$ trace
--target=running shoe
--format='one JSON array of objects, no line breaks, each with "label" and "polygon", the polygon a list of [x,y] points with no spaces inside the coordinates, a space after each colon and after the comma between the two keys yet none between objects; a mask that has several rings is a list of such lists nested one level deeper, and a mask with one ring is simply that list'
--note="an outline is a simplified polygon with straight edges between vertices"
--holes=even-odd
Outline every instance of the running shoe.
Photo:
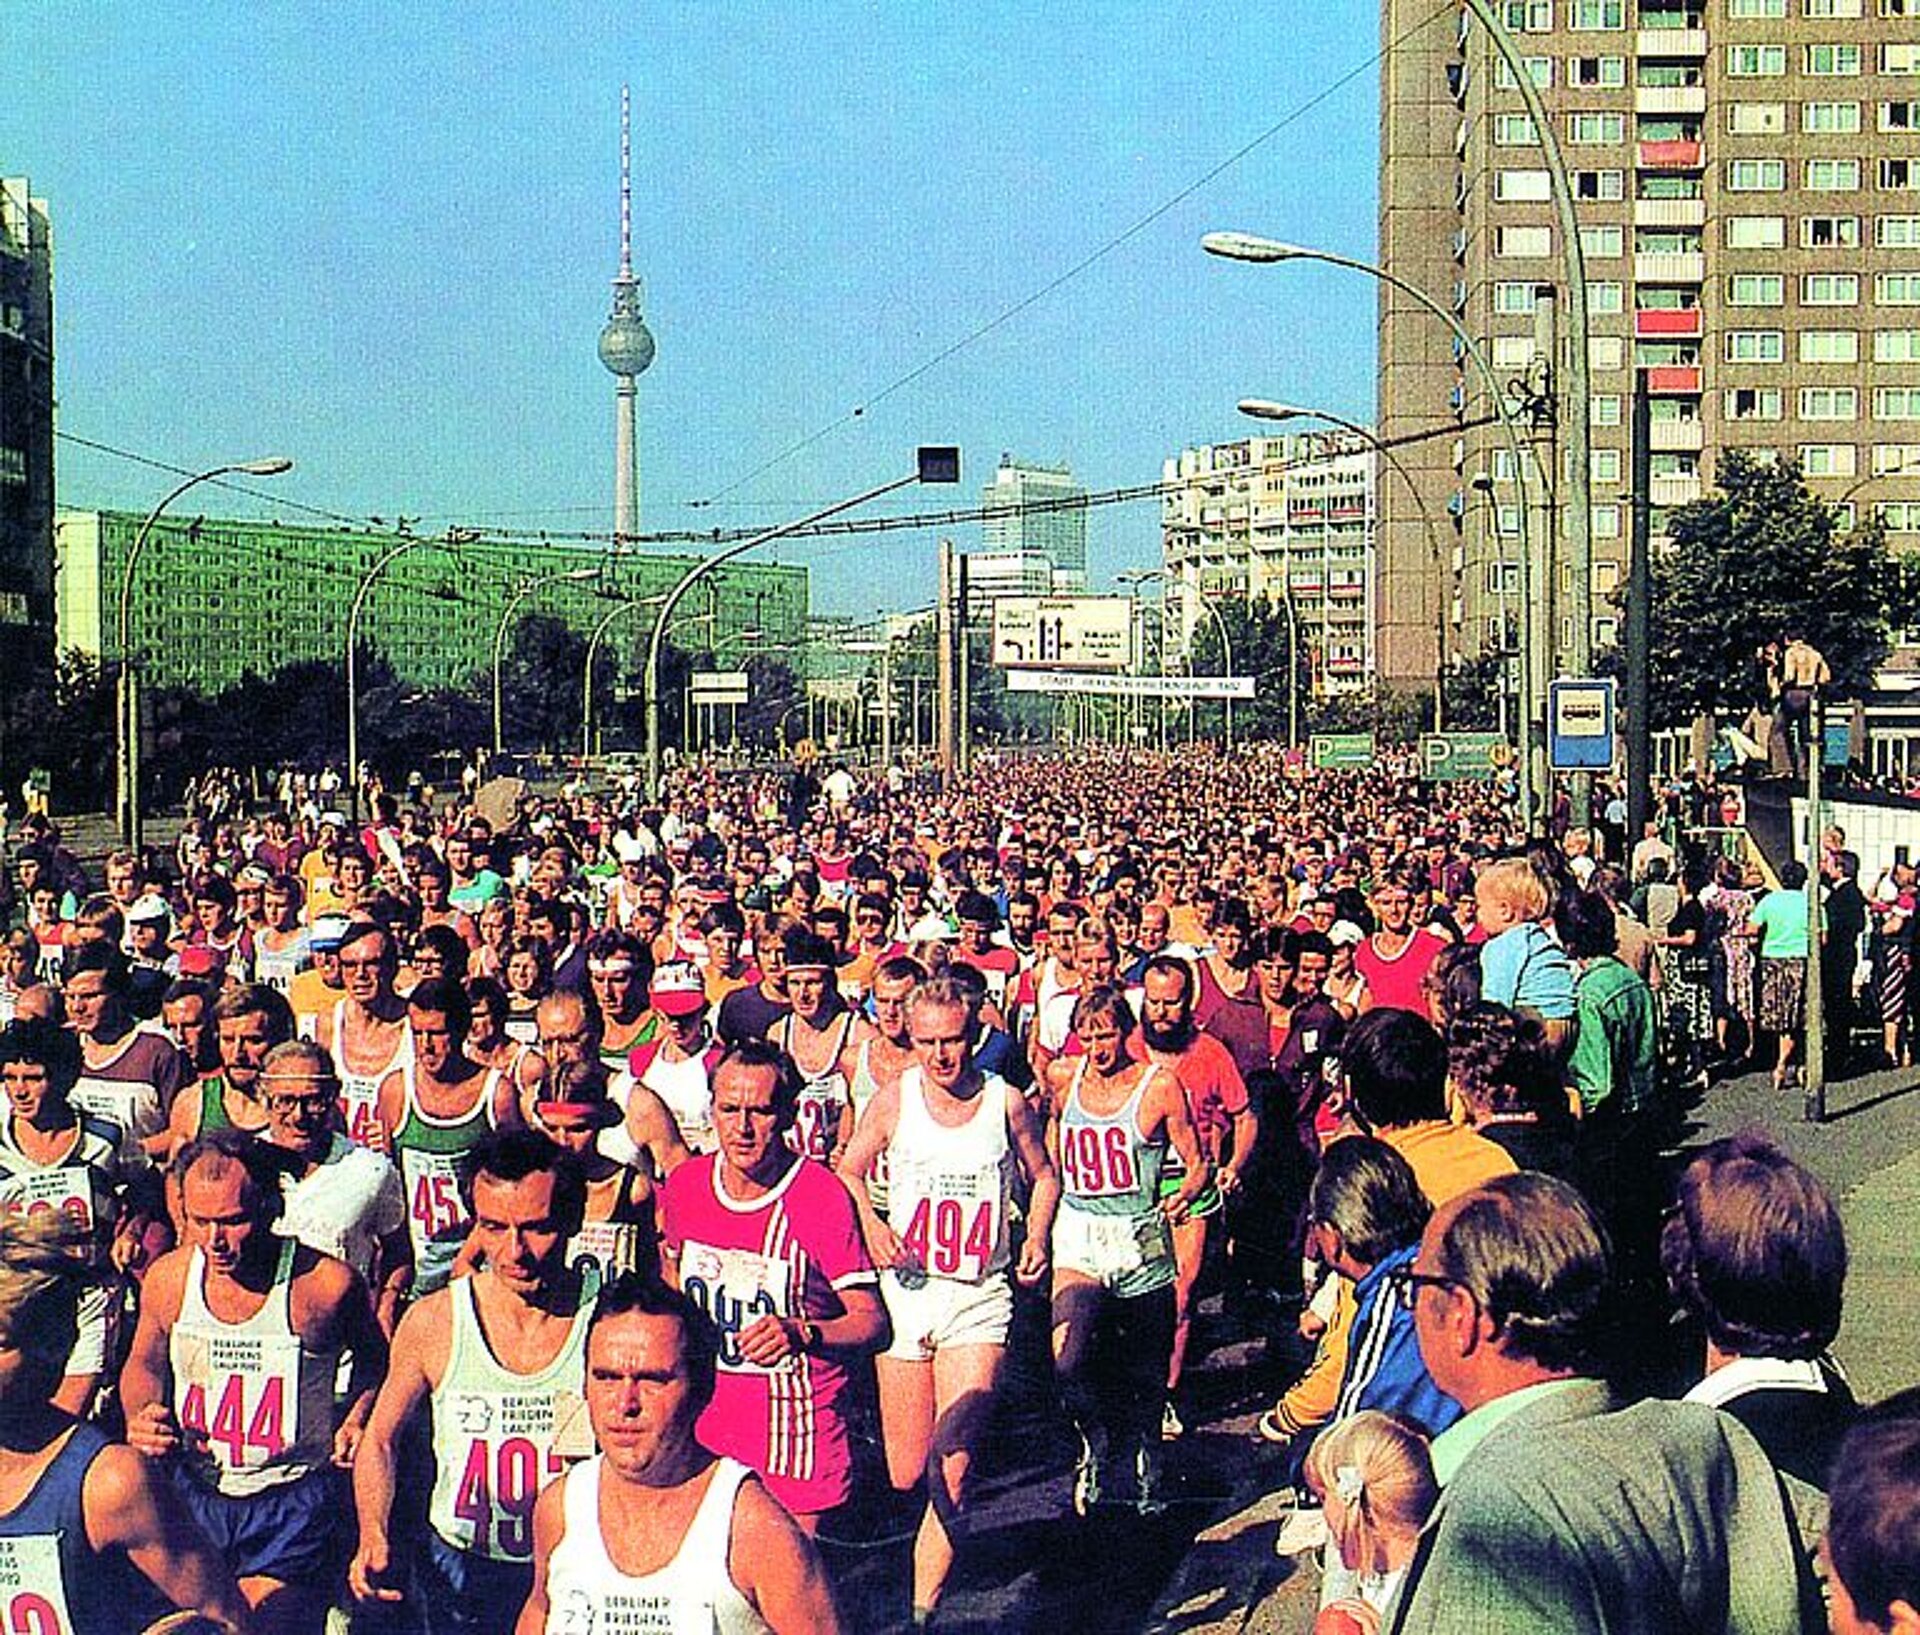
[{"label": "running shoe", "polygon": [[1158,1515],[1167,1510],[1167,1502],[1163,1494],[1160,1450],[1144,1443],[1137,1450],[1134,1463],[1135,1481],[1135,1512],[1143,1517]]},{"label": "running shoe", "polygon": [[1163,1441],[1176,1441],[1183,1436],[1186,1428],[1176,1409],[1175,1405],[1170,1398],[1164,1405],[1161,1428],[1161,1437]]},{"label": "running shoe", "polygon": [[1087,1435],[1083,1431],[1080,1435],[1080,1452],[1074,1475],[1072,1499],[1075,1514],[1084,1517],[1102,1500],[1098,1452]]}]

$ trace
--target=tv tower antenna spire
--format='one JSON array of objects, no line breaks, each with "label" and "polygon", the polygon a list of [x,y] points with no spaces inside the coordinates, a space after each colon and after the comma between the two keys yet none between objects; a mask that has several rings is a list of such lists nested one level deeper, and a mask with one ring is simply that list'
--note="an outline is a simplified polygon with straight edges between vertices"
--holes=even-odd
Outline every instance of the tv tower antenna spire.
[{"label": "tv tower antenna spire", "polygon": [[623,86],[621,108],[621,239],[619,269],[612,283],[612,308],[598,342],[598,354],[604,366],[616,377],[616,418],[614,538],[616,552],[630,544],[639,531],[639,493],[637,422],[637,379],[655,359],[655,341],[642,315],[643,291],[633,272],[631,245],[630,92]]}]

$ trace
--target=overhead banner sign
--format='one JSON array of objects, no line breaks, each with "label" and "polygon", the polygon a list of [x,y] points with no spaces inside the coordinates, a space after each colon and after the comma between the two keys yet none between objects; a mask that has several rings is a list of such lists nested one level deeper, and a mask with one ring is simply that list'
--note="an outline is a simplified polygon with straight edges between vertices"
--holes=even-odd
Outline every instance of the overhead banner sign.
[{"label": "overhead banner sign", "polygon": [[857,701],[860,694],[861,677],[816,677],[806,680],[806,692],[808,697],[832,703],[849,703]]},{"label": "overhead banner sign", "polygon": [[1445,732],[1423,734],[1419,744],[1426,777],[1438,781],[1487,779],[1513,762],[1514,752],[1501,734],[1480,732]]},{"label": "overhead banner sign", "polygon": [[1376,758],[1375,738],[1371,733],[1354,734],[1315,734],[1309,740],[1309,757],[1311,766],[1316,770],[1340,770],[1363,769],[1372,765]]},{"label": "overhead banner sign", "polygon": [[1163,676],[1135,676],[1013,669],[1006,674],[1008,691],[1051,694],[1072,694],[1179,700],[1252,700],[1255,695],[1255,677]]},{"label": "overhead banner sign", "polygon": [[1002,597],[993,602],[993,662],[1002,667],[1033,666],[1078,670],[1119,671],[1131,666],[1131,626],[1133,606],[1127,597]]},{"label": "overhead banner sign", "polygon": [[1549,764],[1552,770],[1604,770],[1610,768],[1615,756],[1615,682],[1605,679],[1556,680],[1549,683]]},{"label": "overhead banner sign", "polygon": [[695,672],[690,676],[691,698],[694,704],[744,706],[749,700],[749,679],[747,671],[730,672]]}]

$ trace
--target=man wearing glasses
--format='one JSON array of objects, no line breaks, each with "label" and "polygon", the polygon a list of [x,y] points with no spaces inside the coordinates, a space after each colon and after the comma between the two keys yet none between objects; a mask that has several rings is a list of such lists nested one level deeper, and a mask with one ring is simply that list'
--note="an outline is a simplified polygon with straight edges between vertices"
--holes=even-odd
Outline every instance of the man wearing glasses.
[{"label": "man wearing glasses", "polygon": [[1501,1635],[1527,1628],[1574,1635],[1629,1628],[1644,1635],[1784,1635],[1818,1626],[1817,1605],[1777,1476],[1756,1442],[1736,1421],[1700,1404],[1648,1400],[1620,1409],[1599,1373],[1615,1298],[1609,1248],[1590,1206],[1567,1184],[1535,1172],[1489,1180],[1437,1209],[1399,1282],[1412,1303],[1420,1350],[1435,1384],[1466,1408],[1465,1416],[1433,1442],[1433,1460],[1444,1494],[1427,1528],[1391,1628],[1398,1635]]},{"label": "man wearing glasses", "polygon": [[268,1051],[259,1082],[268,1122],[262,1136],[281,1160],[284,1209],[275,1230],[354,1267],[372,1292],[378,1324],[390,1339],[413,1274],[402,1179],[389,1158],[353,1143],[338,1131],[334,1117],[339,1091],[329,1054],[310,1040],[292,1040]]}]

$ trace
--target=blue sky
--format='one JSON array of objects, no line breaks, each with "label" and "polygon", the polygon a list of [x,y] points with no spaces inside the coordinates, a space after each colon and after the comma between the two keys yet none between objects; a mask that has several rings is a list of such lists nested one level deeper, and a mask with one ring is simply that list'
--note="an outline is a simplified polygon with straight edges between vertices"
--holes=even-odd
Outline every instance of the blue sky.
[{"label": "blue sky", "polygon": [[[642,529],[771,524],[904,472],[916,441],[960,443],[967,505],[1002,453],[1069,464],[1092,490],[1149,482],[1180,446],[1244,435],[1237,397],[1287,397],[1371,417],[1374,287],[1329,269],[1235,267],[1198,251],[1202,231],[1233,226],[1370,256],[1374,246],[1378,12],[1371,0],[1276,0],[1273,4],[929,5],[229,3],[184,6],[8,0],[9,92],[0,107],[0,172],[29,176],[53,215],[61,429],[188,468],[269,452],[298,459],[275,494],[333,511],[571,531],[611,527],[612,383],[593,353],[617,259],[618,99],[633,88],[636,256],[660,353],[641,385]],[[850,613],[909,606],[931,594],[933,535],[920,532],[809,546],[817,606]],[[163,475],[64,442],[58,454],[61,503],[142,507],[164,490]],[[1355,69],[1351,81],[1105,255],[897,391],[884,390],[1060,277]],[[1136,503],[1090,515],[1095,576],[1158,559],[1158,508]],[[903,509],[948,504],[947,491],[910,492]],[[829,426],[792,457],[740,479]]]}]

